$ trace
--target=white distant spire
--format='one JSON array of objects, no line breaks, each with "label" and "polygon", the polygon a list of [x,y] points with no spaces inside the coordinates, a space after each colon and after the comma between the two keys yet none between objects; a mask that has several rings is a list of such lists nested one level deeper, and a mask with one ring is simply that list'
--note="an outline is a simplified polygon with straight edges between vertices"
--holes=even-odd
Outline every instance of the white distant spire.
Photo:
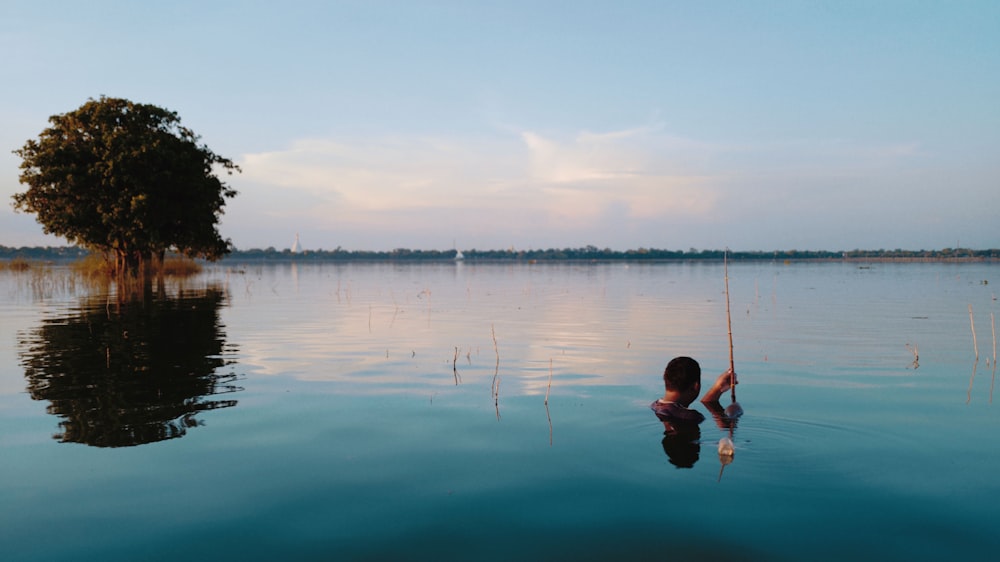
[{"label": "white distant spire", "polygon": [[296,233],[295,238],[295,242],[292,248],[291,249],[291,253],[299,253],[300,249],[299,233]]}]

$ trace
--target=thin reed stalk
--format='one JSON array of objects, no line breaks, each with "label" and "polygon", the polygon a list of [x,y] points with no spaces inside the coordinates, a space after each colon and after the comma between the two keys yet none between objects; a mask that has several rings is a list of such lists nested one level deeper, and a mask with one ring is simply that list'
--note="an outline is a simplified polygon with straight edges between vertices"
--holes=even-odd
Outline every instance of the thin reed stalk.
[{"label": "thin reed stalk", "polygon": [[991,323],[993,339],[993,360],[989,402],[992,404],[993,398],[993,393],[995,382],[997,367],[996,342],[995,315],[991,311]]},{"label": "thin reed stalk", "polygon": [[978,347],[975,327],[973,315],[973,309],[970,303],[968,306],[970,321],[971,328],[973,337],[974,348],[975,354],[975,360],[978,361],[979,357]]},{"label": "thin reed stalk", "polygon": [[492,391],[495,404],[496,414],[498,421],[500,420],[499,407],[499,387],[500,383],[499,372],[499,363],[500,361],[497,342],[495,332],[495,328],[493,324],[491,324],[491,332],[496,358],[496,363],[492,386]]},{"label": "thin reed stalk", "polygon": [[545,407],[549,429],[549,436],[550,448],[553,444],[553,427],[551,417],[547,403],[546,402]]},{"label": "thin reed stalk", "polygon": [[498,368],[500,360],[494,326],[491,323],[491,334],[495,352],[496,357],[496,361],[497,371],[498,373]]},{"label": "thin reed stalk", "polygon": [[910,344],[906,344],[906,346],[911,352],[914,358],[911,365],[914,370],[919,369],[919,350],[917,345],[915,343],[911,348]]},{"label": "thin reed stalk", "polygon": [[996,341],[995,316],[993,312],[991,312],[991,323],[993,343],[993,362],[995,366],[996,360],[997,355],[996,348],[997,350]]},{"label": "thin reed stalk", "polygon": [[553,372],[552,365],[552,360],[550,357],[550,365],[548,383],[544,402],[547,407],[550,394],[552,379]]},{"label": "thin reed stalk", "polygon": [[967,393],[967,399],[966,404],[969,404],[971,401],[971,395],[972,389],[974,385],[974,381],[977,371],[978,364],[978,360],[976,360],[973,365],[968,388]]}]

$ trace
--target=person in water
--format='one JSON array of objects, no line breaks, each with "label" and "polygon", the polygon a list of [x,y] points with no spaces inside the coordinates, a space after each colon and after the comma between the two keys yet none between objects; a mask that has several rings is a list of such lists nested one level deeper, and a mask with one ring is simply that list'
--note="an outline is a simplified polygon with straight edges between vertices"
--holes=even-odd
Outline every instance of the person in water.
[{"label": "person in water", "polygon": [[[650,407],[664,426],[663,448],[671,463],[680,468],[691,468],[699,458],[700,446],[700,423],[706,418],[699,411],[689,408],[701,392],[701,369],[697,361],[689,357],[676,357],[667,364],[663,376],[665,391],[663,397],[653,402]],[[737,383],[735,374],[730,369],[720,375],[702,397],[701,401],[709,411],[720,429],[729,430],[735,427],[736,421],[742,411],[735,401],[729,408],[723,409],[718,399],[732,387],[733,382]]]}]

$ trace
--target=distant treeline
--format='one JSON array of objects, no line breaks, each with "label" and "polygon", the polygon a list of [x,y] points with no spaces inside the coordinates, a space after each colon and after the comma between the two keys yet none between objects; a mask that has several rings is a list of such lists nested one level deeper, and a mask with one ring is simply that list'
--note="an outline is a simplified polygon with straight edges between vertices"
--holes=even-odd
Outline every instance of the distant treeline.
[{"label": "distant treeline", "polygon": [[[700,250],[692,248],[685,251],[648,248],[621,251],[591,246],[577,248],[522,250],[511,249],[497,250],[485,250],[469,249],[462,252],[465,261],[519,261],[532,262],[573,261],[670,261],[699,260],[718,261],[723,259],[725,250]],[[953,259],[995,259],[1000,256],[1000,249],[978,250],[963,248],[938,250],[866,250],[834,251],[799,250],[765,251],[727,251],[730,260],[844,260],[867,259],[926,261]],[[333,250],[312,250],[295,253],[288,249],[278,251],[274,247],[265,249],[235,250],[224,259],[256,260],[337,261],[435,261],[456,259],[456,250],[423,250],[397,249],[390,251],[351,251],[340,248]]]},{"label": "distant treeline", "polygon": [[[471,249],[462,251],[465,261],[513,261],[536,262],[579,261],[674,261],[695,260],[718,261],[723,259],[724,250],[700,250],[692,248],[685,251],[648,248],[621,251],[591,246],[578,248],[531,250],[481,250]],[[830,251],[804,250],[756,251],[728,251],[728,258],[734,261],[863,260],[935,261],[946,260],[994,260],[1000,257],[1000,249],[977,250],[965,248],[946,248],[938,250],[868,250]],[[234,250],[223,260],[256,261],[379,261],[386,262],[447,261],[456,259],[456,250],[425,250],[397,249],[389,251],[349,251],[339,247],[333,250],[312,250],[293,252],[289,249],[280,250],[270,247],[265,249]],[[80,259],[90,252],[78,247],[26,247],[16,248],[0,246],[0,259],[19,258],[33,260],[57,261]]]},{"label": "distant treeline", "polygon": [[76,246],[48,247],[9,247],[0,245],[0,259],[4,259],[8,260],[17,258],[35,261],[71,261],[84,258],[91,253],[82,248]]}]

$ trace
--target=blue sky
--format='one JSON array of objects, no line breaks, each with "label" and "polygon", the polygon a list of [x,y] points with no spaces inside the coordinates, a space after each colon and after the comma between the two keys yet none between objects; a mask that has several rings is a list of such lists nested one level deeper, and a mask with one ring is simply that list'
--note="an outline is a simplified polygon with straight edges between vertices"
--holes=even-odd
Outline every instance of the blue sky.
[{"label": "blue sky", "polygon": [[4,0],[0,4],[0,227],[1,245],[61,245],[63,240],[44,236],[32,215],[13,213],[9,196],[26,188],[17,182],[19,159],[10,152],[42,132],[50,115],[72,111],[92,97],[122,97],[175,110],[211,149],[240,163],[244,173],[229,180],[240,194],[227,205],[220,231],[239,248],[290,247],[298,232],[303,248],[394,249],[607,247],[735,250],[1000,248],[1000,1],[798,1],[794,2],[588,1],[175,1],[171,2]]}]

